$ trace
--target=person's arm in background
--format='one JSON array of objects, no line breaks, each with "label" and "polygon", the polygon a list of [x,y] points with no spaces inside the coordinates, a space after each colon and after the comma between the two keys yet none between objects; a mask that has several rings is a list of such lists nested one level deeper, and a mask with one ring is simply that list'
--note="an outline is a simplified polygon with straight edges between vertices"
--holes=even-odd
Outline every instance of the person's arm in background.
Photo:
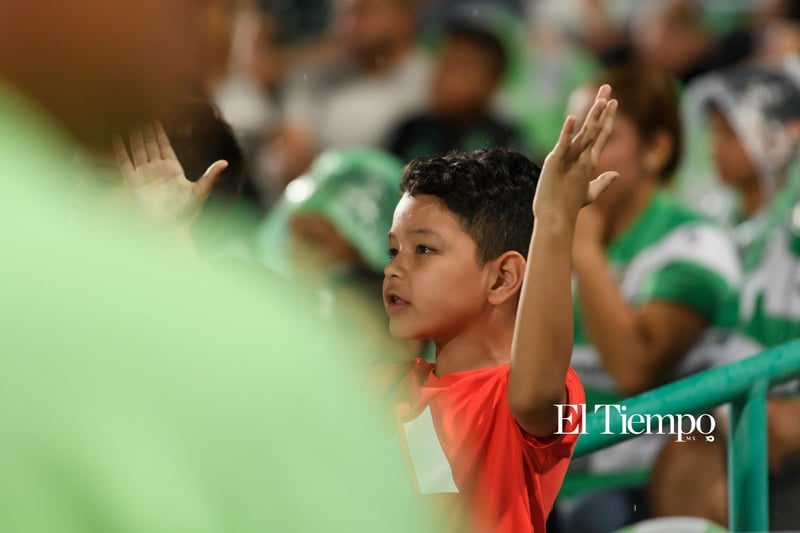
[{"label": "person's arm in background", "polygon": [[512,347],[508,394],[509,405],[518,424],[531,435],[542,437],[552,435],[557,427],[557,412],[554,405],[565,401],[565,381],[573,346],[573,324],[571,282],[573,238],[578,211],[602,192],[617,175],[611,171],[590,182],[597,159],[611,133],[617,106],[616,100],[609,100],[611,88],[603,85],[579,133],[573,137],[575,116],[568,116],[557,144],[544,163],[533,204],[534,226],[517,314]]},{"label": "person's arm in background", "polygon": [[127,192],[133,206],[151,220],[170,228],[180,243],[194,251],[190,228],[227,166],[227,162],[222,160],[214,162],[199,180],[192,182],[185,175],[183,168],[172,147],[169,139],[161,124],[157,122],[130,133],[130,153],[121,137],[114,140],[114,153],[121,172]]},{"label": "person's arm in background", "polygon": [[[795,396],[791,397],[769,397],[767,406],[768,467],[771,472],[777,474],[791,464],[800,463],[800,424],[796,423],[800,420],[800,397]],[[716,423],[716,432],[721,438],[726,439],[728,435],[730,409],[727,403],[713,410]]]},{"label": "person's arm in background", "polygon": [[649,301],[640,306],[632,305],[625,300],[612,274],[606,259],[602,238],[604,233],[602,216],[590,205],[579,214],[576,231],[574,255],[574,267],[584,327],[592,344],[596,349],[605,367],[622,393],[633,395],[657,386],[668,370],[674,367],[701,335],[708,324],[708,320],[698,312],[686,306],[666,301]]},{"label": "person's arm in background", "polygon": [[800,462],[800,396],[790,398],[774,398],[769,400],[767,408],[768,452],[769,469],[774,473],[778,473],[790,464]]}]

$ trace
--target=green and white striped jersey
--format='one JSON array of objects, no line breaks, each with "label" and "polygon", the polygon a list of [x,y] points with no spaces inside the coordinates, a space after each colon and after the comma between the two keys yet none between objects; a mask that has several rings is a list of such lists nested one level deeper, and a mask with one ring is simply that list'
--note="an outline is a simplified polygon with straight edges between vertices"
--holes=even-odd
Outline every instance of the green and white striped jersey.
[{"label": "green and white striped jersey", "polygon": [[[745,219],[736,213],[736,191],[718,183],[719,191],[694,196],[712,212],[726,203],[730,208],[723,218],[731,222],[733,236],[740,253],[743,275],[738,323],[735,334],[711,358],[716,365],[726,364],[755,354],[768,347],[780,344],[800,336],[800,207],[800,161],[797,156],[797,143],[789,126],[800,118],[800,62],[789,60],[773,65],[748,64],[712,72],[693,83],[685,92],[687,126],[690,133],[707,125],[701,120],[707,117],[709,104],[724,115],[751,161],[765,205],[755,215]],[[690,166],[692,183],[696,183],[697,166],[701,158],[695,157]],[[695,153],[707,161],[707,146],[705,154]]]},{"label": "green and white striped jersey", "polygon": [[740,331],[764,347],[773,346],[800,337],[800,236],[787,228],[783,227],[775,231],[767,241],[761,260],[753,270],[747,273],[742,289],[740,313]]},{"label": "green and white striped jersey", "polygon": [[[800,337],[800,202],[796,180],[792,180],[774,199],[769,207],[752,219],[739,225],[734,231],[740,248],[744,273],[740,299],[738,324],[736,334],[731,337],[714,360],[717,365],[729,363],[753,355],[769,347],[778,345]],[[773,389],[772,394],[781,394],[797,388],[795,384]]]},{"label": "green and white striped jersey", "polygon": [[[650,301],[664,301],[682,305],[704,316],[710,325],[707,331],[665,380],[673,380],[707,368],[711,363],[708,357],[709,346],[722,342],[724,332],[736,324],[738,288],[741,282],[741,272],[736,248],[731,238],[714,223],[683,207],[663,193],[655,194],[649,205],[628,230],[612,242],[607,249],[607,258],[623,296],[631,305],[642,305]],[[590,344],[583,325],[579,298],[576,289],[574,305],[575,333],[572,365],[579,375],[586,390],[588,412],[592,413],[596,404],[617,403],[623,399],[597,352]],[[638,438],[593,454],[589,457],[590,471],[614,472],[649,466],[662,440]],[[649,439],[653,444],[644,445]]]}]

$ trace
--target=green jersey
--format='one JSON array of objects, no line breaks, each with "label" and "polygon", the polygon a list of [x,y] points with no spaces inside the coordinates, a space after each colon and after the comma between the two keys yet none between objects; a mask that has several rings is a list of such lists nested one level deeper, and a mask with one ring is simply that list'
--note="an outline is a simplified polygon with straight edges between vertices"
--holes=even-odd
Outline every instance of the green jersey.
[{"label": "green jersey", "polygon": [[[732,232],[741,257],[743,277],[737,330],[714,358],[716,364],[723,364],[756,354],[767,347],[783,343],[800,335],[800,261],[800,210],[797,206],[800,195],[796,142],[790,126],[800,118],[800,88],[796,61],[772,65],[749,64],[712,72],[696,81],[687,93],[686,101],[693,107],[687,115],[696,118],[706,117],[711,106],[723,115],[746,153],[754,171],[758,190],[764,199],[764,204],[757,213],[745,219],[732,210]],[[710,206],[716,204],[707,197],[703,202]]]},{"label": "green jersey", "polygon": [[[623,297],[632,305],[639,306],[651,301],[663,301],[680,305],[701,315],[707,320],[709,327],[699,341],[682,359],[666,379],[673,380],[701,370],[711,365],[707,355],[710,346],[718,342],[726,328],[734,327],[736,321],[737,295],[741,274],[735,246],[726,233],[710,221],[682,207],[662,193],[655,195],[650,203],[628,230],[611,242],[607,249],[607,259]],[[587,411],[592,413],[596,404],[617,403],[623,399],[597,352],[589,342],[582,319],[579,296],[575,290],[575,343],[572,362],[586,389]],[[657,446],[644,446],[641,439],[635,439],[593,454],[590,458],[591,469],[598,471],[615,471],[650,465]]]},{"label": "green jersey", "polygon": [[[716,364],[725,364],[751,356],[769,347],[778,345],[800,337],[800,203],[796,185],[792,182],[779,192],[769,207],[751,219],[737,226],[734,231],[740,248],[744,273],[740,299],[739,320],[736,333],[730,337],[716,358]],[[781,394],[797,387],[796,383],[773,389],[772,394]]]}]

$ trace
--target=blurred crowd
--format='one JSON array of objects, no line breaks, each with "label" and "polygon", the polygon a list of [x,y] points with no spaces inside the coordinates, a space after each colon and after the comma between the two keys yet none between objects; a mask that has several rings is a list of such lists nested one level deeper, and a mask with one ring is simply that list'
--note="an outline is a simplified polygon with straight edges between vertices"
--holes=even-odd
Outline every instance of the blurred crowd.
[{"label": "blurred crowd", "polygon": [[[107,83],[92,93],[86,81],[57,93],[36,77],[43,69],[66,88],[74,73],[57,61],[27,69],[6,58],[0,65],[19,75],[9,84],[29,92],[63,123],[83,125],[70,131],[86,149],[78,162],[83,176],[67,180],[68,210],[76,225],[133,204],[149,224],[169,226],[165,239],[201,260],[202,268],[247,280],[253,287],[295,284],[318,323],[331,322],[355,353],[369,355],[351,367],[433,357],[430,345],[396,340],[389,335],[381,291],[389,231],[404,165],[414,158],[495,147],[512,147],[540,164],[555,143],[566,113],[582,116],[601,83],[612,85],[620,114],[596,172],[615,170],[621,176],[604,197],[580,215],[573,257],[576,329],[573,365],[584,384],[590,404],[612,403],[708,368],[736,361],[800,336],[800,3],[790,0],[664,1],[560,0],[206,0],[196,10],[205,46],[197,63],[160,66],[170,79],[143,65],[128,79],[109,65]],[[639,438],[574,461],[547,528],[552,533],[602,533],[655,517],[696,516],[725,526],[728,517],[724,430],[715,441],[677,444],[666,438]],[[768,410],[771,519],[774,528],[799,528],[800,466],[800,390],[791,384],[772,390]],[[165,107],[145,106],[144,99],[180,77],[191,87]],[[159,122],[140,125],[133,97],[137,103]],[[152,60],[170,63],[153,48]],[[120,111],[114,117],[92,109]],[[726,413],[715,413],[724,429]],[[116,90],[117,100],[102,100]]]}]

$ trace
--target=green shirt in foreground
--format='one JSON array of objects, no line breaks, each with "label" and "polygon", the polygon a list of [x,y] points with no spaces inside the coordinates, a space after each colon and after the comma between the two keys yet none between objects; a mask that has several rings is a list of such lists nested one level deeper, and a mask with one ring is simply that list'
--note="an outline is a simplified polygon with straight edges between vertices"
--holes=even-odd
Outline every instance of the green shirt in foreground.
[{"label": "green shirt in foreground", "polygon": [[418,531],[424,519],[415,514],[406,477],[388,442],[378,434],[368,400],[356,384],[357,357],[290,292],[267,283],[229,282],[141,237],[120,220],[76,218],[66,199],[73,188],[73,153],[68,138],[20,97],[0,88],[0,234],[3,250],[0,272],[0,531],[20,533],[88,533],[95,532],[190,533]]}]

